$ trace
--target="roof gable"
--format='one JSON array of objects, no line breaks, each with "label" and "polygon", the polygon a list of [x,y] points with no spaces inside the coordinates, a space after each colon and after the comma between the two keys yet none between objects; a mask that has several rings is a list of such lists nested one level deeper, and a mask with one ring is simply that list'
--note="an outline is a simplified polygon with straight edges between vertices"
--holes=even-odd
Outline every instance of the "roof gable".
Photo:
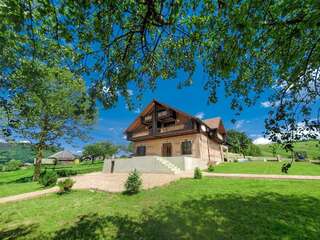
[{"label": "roof gable", "polygon": [[142,117],[146,115],[151,112],[153,108],[156,104],[172,110],[179,114],[180,114],[191,119],[193,119],[201,124],[205,125],[211,129],[218,129],[220,133],[224,133],[226,132],[222,122],[221,118],[219,117],[203,120],[174,108],[166,104],[158,102],[158,101],[154,99],[154,100],[151,101],[139,115],[129,126],[125,131],[126,132],[132,131],[133,130],[138,127],[141,123],[141,117]]},{"label": "roof gable", "polygon": [[158,102],[157,100],[152,100],[152,102],[148,104],[145,108],[139,115],[129,126],[125,131],[126,132],[131,131],[137,127],[137,126],[141,124],[141,117],[147,115],[153,108],[156,104],[164,107],[168,109],[170,109],[180,114],[189,118],[191,118],[195,119],[195,117],[179,110],[172,107],[166,104]]}]

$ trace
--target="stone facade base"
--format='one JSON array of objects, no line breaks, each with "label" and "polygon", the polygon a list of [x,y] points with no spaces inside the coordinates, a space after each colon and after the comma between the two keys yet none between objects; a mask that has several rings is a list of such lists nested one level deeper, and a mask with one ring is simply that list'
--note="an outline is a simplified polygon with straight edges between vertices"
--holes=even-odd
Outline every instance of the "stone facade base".
[{"label": "stone facade base", "polygon": [[197,158],[185,156],[175,157],[170,157],[148,156],[144,156],[142,157],[138,157],[115,159],[107,159],[104,161],[103,172],[109,173],[112,172],[119,173],[130,172],[135,169],[140,172],[147,173],[170,173],[174,174],[178,173],[182,171],[194,170],[194,168],[198,167],[202,169],[207,169],[207,163]]}]

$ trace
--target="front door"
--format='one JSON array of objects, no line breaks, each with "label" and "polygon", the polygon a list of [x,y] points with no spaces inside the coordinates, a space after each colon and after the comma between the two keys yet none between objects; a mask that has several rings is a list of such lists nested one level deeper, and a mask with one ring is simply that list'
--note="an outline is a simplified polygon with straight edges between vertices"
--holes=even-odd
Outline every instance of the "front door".
[{"label": "front door", "polygon": [[170,143],[163,143],[162,148],[162,156],[168,157],[172,156],[172,144]]}]

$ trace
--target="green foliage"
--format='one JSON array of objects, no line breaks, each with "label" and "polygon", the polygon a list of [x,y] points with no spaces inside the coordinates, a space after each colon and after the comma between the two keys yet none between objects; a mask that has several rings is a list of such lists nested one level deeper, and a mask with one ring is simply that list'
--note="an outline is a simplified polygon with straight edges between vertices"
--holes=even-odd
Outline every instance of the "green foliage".
[{"label": "green foliage", "polygon": [[288,172],[289,168],[293,165],[290,163],[284,163],[281,168],[281,172],[287,174],[288,174]]},{"label": "green foliage", "polygon": [[[320,50],[318,36],[320,26],[318,20],[320,12],[317,1],[299,0],[287,1],[202,1],[198,0],[188,1],[148,1],[148,5],[143,1],[122,0],[115,8],[114,1],[86,1],[78,3],[71,1],[50,1],[33,4],[20,0],[2,0],[0,7],[0,49],[2,49],[0,56],[1,88],[11,89],[11,81],[18,69],[25,68],[26,78],[30,81],[39,74],[33,64],[39,61],[50,66],[68,67],[71,72],[90,76],[90,92],[93,99],[99,98],[105,107],[113,106],[121,95],[127,100],[129,108],[134,108],[127,85],[135,83],[139,89],[139,100],[145,88],[155,89],[158,79],[175,79],[178,72],[187,77],[177,83],[179,88],[192,84],[197,63],[201,63],[208,79],[204,86],[209,94],[209,102],[214,103],[218,100],[218,88],[223,85],[227,96],[231,97],[231,108],[239,111],[256,103],[258,98],[267,92],[272,106],[266,126],[275,139],[282,132],[285,138],[289,138],[287,129],[298,128],[297,119],[310,119],[319,109],[317,104],[319,93],[319,60]],[[319,130],[319,121],[309,121],[308,127]],[[3,98],[0,105],[7,109],[11,109]],[[297,135],[308,135],[304,130]],[[29,61],[28,67],[23,66]],[[33,87],[31,82],[28,87]]]},{"label": "green foliage", "polygon": [[229,147],[229,151],[235,153],[240,153],[244,155],[244,156],[248,155],[253,156],[260,156],[261,154],[260,148],[253,144],[251,139],[244,132],[240,132],[235,130],[228,130],[227,133],[227,141],[230,145]]},{"label": "green foliage", "polygon": [[53,186],[56,185],[58,177],[57,173],[55,171],[51,170],[46,170],[42,172],[39,179],[39,183],[45,187]]},{"label": "green foliage", "polygon": [[214,165],[210,164],[208,168],[208,172],[214,172],[215,168],[214,169]]},{"label": "green foliage", "polygon": [[99,143],[89,144],[84,147],[83,156],[81,157],[85,158],[89,158],[93,161],[97,158],[102,158],[103,160],[107,157],[109,157],[113,155],[118,151],[118,147],[109,142],[97,142]]},{"label": "green foliage", "polygon": [[11,117],[18,120],[12,127],[16,134],[27,138],[33,141],[37,154],[37,158],[34,177],[35,181],[40,173],[40,162],[43,157],[43,152],[48,146],[55,145],[58,140],[64,139],[70,141],[77,137],[84,138],[84,127],[89,124],[94,116],[91,109],[91,103],[88,97],[83,79],[79,76],[71,72],[66,68],[45,65],[39,61],[30,61],[24,60],[18,69],[15,69],[10,76],[10,87],[12,88],[10,102],[12,110]]},{"label": "green foliage", "polygon": [[134,147],[133,142],[130,142],[127,147],[127,151],[131,153],[134,153]]},{"label": "green foliage", "polygon": [[70,192],[75,182],[75,181],[70,178],[67,178],[58,182],[58,186],[60,190],[59,192],[60,194]]},{"label": "green foliage", "polygon": [[129,174],[129,175],[124,186],[125,186],[125,190],[124,193],[129,195],[136,194],[140,191],[142,184],[142,180],[139,172],[135,169]]},{"label": "green foliage", "polygon": [[[34,159],[36,156],[36,150],[33,145],[26,143],[0,143],[0,162],[4,163],[12,159],[15,159],[20,160],[25,163],[26,162],[33,163]],[[46,157],[60,150],[60,148],[55,147],[51,146],[44,150],[43,153],[44,157]]]},{"label": "green foliage", "polygon": [[202,173],[200,169],[201,168],[196,167],[194,171],[194,179],[201,179],[202,177]]},{"label": "green foliage", "polygon": [[251,144],[250,143],[247,151],[247,155],[252,156],[261,156],[261,152],[260,148],[256,145],[252,143]]},{"label": "green foliage", "polygon": [[22,167],[22,162],[19,160],[11,160],[8,162],[5,163],[7,164],[2,165],[2,171],[15,171],[19,169],[20,169],[21,165]]},{"label": "green foliage", "polygon": [[60,177],[67,177],[77,175],[77,171],[72,169],[60,169],[56,170],[57,175]]}]

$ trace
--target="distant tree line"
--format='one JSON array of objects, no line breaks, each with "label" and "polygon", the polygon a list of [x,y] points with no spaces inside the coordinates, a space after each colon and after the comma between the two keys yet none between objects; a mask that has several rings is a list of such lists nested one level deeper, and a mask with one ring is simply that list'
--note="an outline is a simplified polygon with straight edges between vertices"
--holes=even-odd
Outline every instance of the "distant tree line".
[{"label": "distant tree line", "polygon": [[246,135],[246,133],[234,130],[228,130],[227,133],[227,142],[229,145],[229,152],[238,153],[242,154],[244,157],[247,156],[259,156],[261,155],[261,151],[259,147],[257,145],[253,144],[252,140]]}]

